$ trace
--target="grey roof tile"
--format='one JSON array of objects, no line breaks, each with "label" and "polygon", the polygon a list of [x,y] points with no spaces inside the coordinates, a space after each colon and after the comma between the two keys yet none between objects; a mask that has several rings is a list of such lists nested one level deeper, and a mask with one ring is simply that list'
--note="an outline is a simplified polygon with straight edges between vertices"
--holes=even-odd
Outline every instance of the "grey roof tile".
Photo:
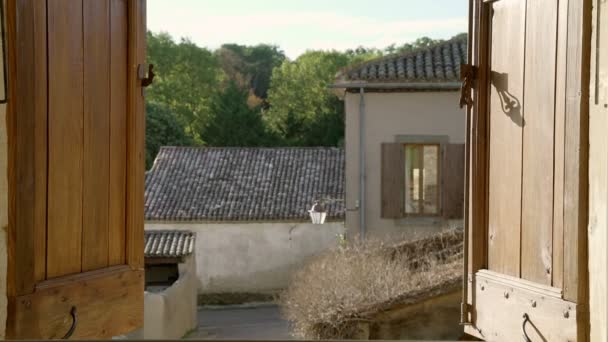
[{"label": "grey roof tile", "polygon": [[145,219],[151,221],[259,221],[308,220],[308,210],[316,199],[324,199],[329,219],[344,219],[344,150],[339,148],[320,147],[306,148],[236,148],[162,147],[153,167],[146,175],[145,202]]},{"label": "grey roof tile", "polygon": [[451,83],[459,81],[461,63],[465,63],[467,59],[467,36],[459,36],[450,40],[439,43],[433,46],[399,54],[395,54],[372,60],[343,70],[336,75],[336,84],[347,82],[387,82],[438,83],[442,82]]},{"label": "grey roof tile", "polygon": [[144,242],[144,256],[147,258],[155,258],[181,257],[189,255],[193,252],[195,240],[195,235],[193,232],[184,230],[146,230],[144,233],[145,244]]}]

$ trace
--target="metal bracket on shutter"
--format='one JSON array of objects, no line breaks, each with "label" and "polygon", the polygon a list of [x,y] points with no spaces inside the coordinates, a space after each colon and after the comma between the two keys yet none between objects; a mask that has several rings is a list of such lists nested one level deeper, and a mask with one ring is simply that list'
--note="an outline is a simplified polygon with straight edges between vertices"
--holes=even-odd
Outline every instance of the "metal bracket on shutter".
[{"label": "metal bracket on shutter", "polygon": [[464,106],[472,106],[474,102],[472,98],[471,91],[473,88],[473,82],[477,76],[477,67],[469,64],[462,64],[460,70],[461,87],[460,108],[464,108]]},{"label": "metal bracket on shutter", "polygon": [[137,72],[138,74],[138,78],[141,82],[142,90],[142,96],[145,96],[145,88],[152,84],[155,77],[154,69],[154,65],[152,64],[148,65],[147,77],[146,74],[146,66],[142,64],[141,64],[139,65],[138,66]]}]

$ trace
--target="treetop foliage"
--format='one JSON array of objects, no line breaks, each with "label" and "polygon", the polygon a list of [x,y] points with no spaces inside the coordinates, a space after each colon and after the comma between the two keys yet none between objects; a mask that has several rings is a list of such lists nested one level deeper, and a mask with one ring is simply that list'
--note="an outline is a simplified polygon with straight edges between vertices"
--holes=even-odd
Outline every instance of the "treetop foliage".
[{"label": "treetop foliage", "polygon": [[160,146],[168,145],[254,146],[338,146],[344,143],[344,104],[327,87],[334,82],[337,71],[350,66],[389,54],[405,52],[441,42],[424,36],[413,42],[400,45],[393,44],[383,49],[360,47],[342,52],[336,51],[307,51],[292,62],[278,46],[265,44],[250,46],[235,44],[225,44],[214,51],[195,45],[191,40],[184,38],[177,41],[166,33],[148,33],[148,62],[155,65],[156,77],[154,83],[147,91],[146,161],[149,168]]}]

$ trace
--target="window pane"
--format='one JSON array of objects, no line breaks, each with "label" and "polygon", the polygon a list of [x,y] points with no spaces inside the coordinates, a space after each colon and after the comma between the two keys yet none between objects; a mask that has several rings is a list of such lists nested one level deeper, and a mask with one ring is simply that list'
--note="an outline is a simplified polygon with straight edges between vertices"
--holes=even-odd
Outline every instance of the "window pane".
[{"label": "window pane", "polygon": [[405,212],[408,214],[415,214],[420,213],[420,200],[421,196],[420,189],[420,180],[422,176],[420,165],[421,160],[420,155],[421,148],[416,145],[406,145],[405,150],[405,166],[406,178],[405,187],[406,185],[405,194]]},{"label": "window pane", "polygon": [[422,192],[423,200],[423,212],[426,214],[438,214],[439,210],[438,204],[439,200],[438,167],[439,147],[436,145],[427,145],[423,147],[423,194]]}]

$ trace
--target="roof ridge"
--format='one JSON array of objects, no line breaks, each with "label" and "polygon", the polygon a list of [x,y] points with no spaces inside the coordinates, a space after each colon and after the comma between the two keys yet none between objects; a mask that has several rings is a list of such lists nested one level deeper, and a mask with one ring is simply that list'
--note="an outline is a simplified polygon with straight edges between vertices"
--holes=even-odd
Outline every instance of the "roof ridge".
[{"label": "roof ridge", "polygon": [[[412,68],[419,69],[414,76],[408,74],[408,69],[407,60],[418,56],[427,57],[428,53],[433,53],[439,49],[449,48],[450,58],[460,62],[462,56],[453,56],[454,52],[451,47],[455,44],[468,44],[468,39],[466,34],[459,34],[449,39],[438,42],[425,47],[421,47],[410,51],[395,53],[365,61],[342,69],[335,76],[336,82],[351,81],[407,80],[418,80],[426,83],[435,78],[439,81],[444,81],[453,77],[446,77],[446,73],[453,76],[454,72],[446,72],[446,68],[460,68],[460,63],[446,63],[441,59],[432,58],[428,61],[424,60],[420,61],[416,61],[416,65],[412,65]],[[433,76],[429,76],[425,70],[429,69],[433,71],[441,66],[441,71],[442,77]],[[395,65],[389,66],[388,71],[382,66],[387,63],[395,63]],[[378,70],[373,70],[369,76],[367,69],[374,67]],[[400,60],[403,60],[401,71],[398,64]],[[358,74],[357,77],[352,77],[352,74]]]},{"label": "roof ridge", "polygon": [[343,150],[343,147],[335,146],[281,146],[277,147],[251,146],[193,146],[174,146],[169,145],[165,146],[161,146],[159,150],[193,149],[198,150],[239,150],[286,150],[290,149],[295,150],[320,149],[332,149]]}]

